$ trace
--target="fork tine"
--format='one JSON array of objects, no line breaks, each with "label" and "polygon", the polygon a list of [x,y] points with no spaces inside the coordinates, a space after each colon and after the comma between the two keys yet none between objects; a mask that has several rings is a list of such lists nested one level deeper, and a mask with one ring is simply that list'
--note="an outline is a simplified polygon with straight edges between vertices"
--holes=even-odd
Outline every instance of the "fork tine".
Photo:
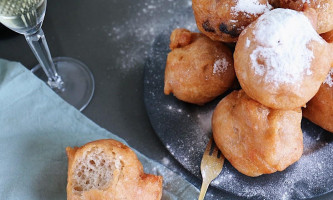
[{"label": "fork tine", "polygon": [[205,150],[204,154],[209,154],[210,155],[211,150],[213,141],[212,138],[211,138],[208,143]]},{"label": "fork tine", "polygon": [[213,152],[212,151],[212,156],[216,156],[217,158],[219,150],[217,147],[217,146],[213,140],[212,144]]},{"label": "fork tine", "polygon": [[202,158],[200,167],[203,180],[202,179],[202,184],[199,197],[199,200],[203,200],[207,190],[212,180],[214,179],[220,174],[223,167],[224,160],[224,156],[222,154],[219,150],[213,139],[213,137],[212,136],[207,145]]},{"label": "fork tine", "polygon": [[217,158],[222,159],[224,158],[222,153],[219,149],[218,151]]}]

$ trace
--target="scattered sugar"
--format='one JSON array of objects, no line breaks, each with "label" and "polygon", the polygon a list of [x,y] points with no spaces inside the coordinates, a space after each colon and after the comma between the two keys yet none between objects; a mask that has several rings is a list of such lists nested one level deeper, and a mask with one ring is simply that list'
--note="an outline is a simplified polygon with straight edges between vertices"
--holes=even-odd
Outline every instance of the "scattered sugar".
[{"label": "scattered sugar", "polygon": [[330,3],[325,3],[319,6],[323,7],[323,11],[324,9],[326,11],[329,7],[330,9]]},{"label": "scattered sugar", "polygon": [[145,59],[149,56],[146,50],[150,48],[155,38],[162,34],[171,33],[171,30],[175,28],[185,28],[194,31],[198,31],[196,25],[191,6],[192,2],[189,0],[185,1],[167,0],[169,1],[159,0],[148,0],[144,2],[145,3],[138,1],[128,6],[127,13],[132,13],[128,15],[125,23],[120,23],[116,20],[112,20],[109,24],[104,26],[103,28],[106,38],[106,43],[116,44],[119,51],[119,55],[115,54],[113,59],[115,60],[115,65],[124,70],[124,72],[143,66]]},{"label": "scattered sugar", "polygon": [[223,59],[219,59],[215,61],[213,68],[213,74],[220,73],[222,73],[226,71],[228,67],[229,63],[226,59],[227,58],[221,58]]},{"label": "scattered sugar", "polygon": [[188,6],[191,7],[192,7],[192,0],[188,0],[187,3]]},{"label": "scattered sugar", "polygon": [[236,14],[240,12],[256,15],[262,14],[272,9],[272,6],[267,2],[266,4],[262,4],[257,0],[238,0],[236,5],[230,9]]},{"label": "scattered sugar", "polygon": [[203,132],[207,134],[211,132],[211,125],[213,110],[210,111],[206,113],[200,114],[197,115],[198,119],[199,125],[201,128]]},{"label": "scattered sugar", "polygon": [[170,162],[171,161],[167,158],[165,156],[162,160],[162,164],[164,165],[168,165]]},{"label": "scattered sugar", "polygon": [[246,47],[249,48],[251,43],[251,42],[248,38],[247,36],[246,41]]},{"label": "scattered sugar", "polygon": [[[191,112],[185,107],[183,107],[181,115],[187,118],[184,119],[187,123],[181,121],[178,127],[181,131],[182,136],[179,136],[178,139],[173,140],[172,143],[166,145],[166,148],[178,159],[176,160],[181,160],[182,165],[187,169],[194,170],[196,175],[200,176],[200,163],[203,152],[211,134],[211,120],[213,111],[215,106],[211,107],[207,104],[205,108],[196,106],[192,107]],[[172,115],[180,115],[173,110],[166,110]],[[178,105],[184,105],[182,104],[175,104],[172,108],[178,107]],[[193,126],[188,126],[188,121],[190,120]],[[184,136],[184,134],[189,136]]]},{"label": "scattered sugar", "polygon": [[329,72],[324,82],[324,84],[326,84],[330,87],[332,87],[333,85],[333,78],[332,80],[333,72],[333,67]]},{"label": "scattered sugar", "polygon": [[177,108],[170,105],[167,105],[167,108],[168,110],[180,113],[184,112],[183,111],[181,108]]},{"label": "scattered sugar", "polygon": [[263,77],[265,82],[277,84],[282,83],[294,83],[303,79],[304,73],[307,75],[311,75],[312,73],[310,69],[312,60],[314,56],[312,50],[308,48],[309,42],[314,41],[323,42],[323,40],[316,32],[306,16],[299,12],[287,9],[275,9],[272,11],[264,14],[258,18],[254,32],[255,36],[254,40],[260,45],[251,53],[250,57],[255,73]]},{"label": "scattered sugar", "polygon": [[148,5],[147,8],[150,9],[155,9],[157,7],[154,5]]}]

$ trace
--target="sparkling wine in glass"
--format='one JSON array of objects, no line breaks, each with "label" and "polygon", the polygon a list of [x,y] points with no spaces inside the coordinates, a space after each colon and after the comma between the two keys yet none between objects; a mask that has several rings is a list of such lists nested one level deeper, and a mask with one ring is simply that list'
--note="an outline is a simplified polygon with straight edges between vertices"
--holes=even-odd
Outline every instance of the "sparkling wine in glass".
[{"label": "sparkling wine in glass", "polygon": [[52,59],[44,34],[41,28],[44,19],[46,8],[47,0],[0,0],[0,22],[11,30],[24,35],[28,43],[39,62],[37,66],[32,69],[32,72],[47,83],[54,91],[66,101],[81,111],[89,104],[94,92],[94,80],[91,72],[86,65],[79,61],[72,58],[62,57]]}]

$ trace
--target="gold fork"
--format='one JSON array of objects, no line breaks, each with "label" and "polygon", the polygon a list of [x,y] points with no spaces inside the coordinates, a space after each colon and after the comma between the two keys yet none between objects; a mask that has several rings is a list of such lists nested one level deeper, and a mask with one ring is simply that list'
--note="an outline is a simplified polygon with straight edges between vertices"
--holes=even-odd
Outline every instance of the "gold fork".
[{"label": "gold fork", "polygon": [[205,150],[201,163],[201,170],[202,178],[203,180],[199,197],[199,200],[203,200],[207,191],[208,188],[212,180],[213,180],[221,173],[225,159],[223,155],[219,150],[213,140],[213,138],[211,138]]}]

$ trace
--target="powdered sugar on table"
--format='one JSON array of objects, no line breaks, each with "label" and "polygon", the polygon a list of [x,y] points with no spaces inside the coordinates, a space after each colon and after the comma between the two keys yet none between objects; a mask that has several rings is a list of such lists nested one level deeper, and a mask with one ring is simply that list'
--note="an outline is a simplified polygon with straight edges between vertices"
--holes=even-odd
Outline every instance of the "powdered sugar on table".
[{"label": "powdered sugar on table", "polygon": [[110,42],[118,41],[116,42],[124,45],[119,47],[119,55],[116,60],[117,66],[122,68],[126,72],[138,67],[138,63],[143,63],[148,55],[147,48],[149,48],[156,37],[164,32],[171,32],[171,29],[178,28],[185,28],[195,32],[197,29],[193,14],[188,12],[190,14],[184,13],[188,10],[191,11],[192,1],[188,0],[184,1],[170,0],[148,0],[146,1],[136,1],[132,4],[128,5],[128,12],[131,13],[126,22],[120,24],[115,20],[110,24],[103,27],[103,28]]}]

